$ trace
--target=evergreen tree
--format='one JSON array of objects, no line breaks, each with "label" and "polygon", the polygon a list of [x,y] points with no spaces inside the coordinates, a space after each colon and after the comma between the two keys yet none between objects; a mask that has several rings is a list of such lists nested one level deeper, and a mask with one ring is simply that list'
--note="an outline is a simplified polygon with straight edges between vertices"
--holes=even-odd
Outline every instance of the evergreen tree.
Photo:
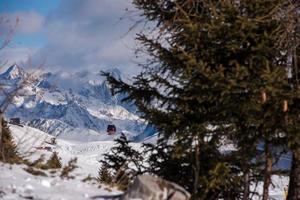
[{"label": "evergreen tree", "polygon": [[[111,183],[109,184],[114,184],[119,187],[119,189],[123,190],[127,188],[127,187],[130,182],[135,176],[144,172],[143,157],[139,151],[133,149],[133,147],[129,145],[129,142],[123,133],[120,137],[115,140],[116,144],[114,147],[112,147],[109,153],[104,154],[104,158],[100,161],[102,165],[99,176],[100,181],[107,181]],[[110,172],[107,171],[109,168]]]},{"label": "evergreen tree", "polygon": [[112,184],[113,178],[109,171],[108,167],[107,167],[104,165],[102,165],[99,171],[98,181],[101,183],[102,183],[110,185]]},{"label": "evergreen tree", "polygon": [[0,155],[0,161],[3,162],[12,164],[16,163],[20,163],[24,160],[22,158],[17,151],[17,147],[13,140],[12,136],[6,121],[4,120],[2,120],[2,143]]},{"label": "evergreen tree", "polygon": [[121,136],[115,140],[116,144],[115,146],[111,148],[110,152],[106,154],[104,154],[104,158],[100,161],[103,165],[117,172],[118,170],[131,164],[136,167],[137,174],[138,173],[142,171],[142,166],[141,164],[142,158],[141,154],[137,151],[133,149],[133,147],[129,145],[129,142],[124,134],[121,134]]},{"label": "evergreen tree", "polygon": [[[186,154],[175,154],[177,145],[164,144],[162,143],[158,145],[146,144],[146,155],[150,155],[146,161],[149,165],[147,172],[151,174],[154,174],[168,180],[183,186],[187,190],[192,192],[196,190],[202,191],[194,195],[194,199],[217,199],[221,197],[228,199],[239,197],[241,193],[241,186],[240,188],[241,181],[239,176],[235,175],[236,171],[233,167],[233,165],[227,165],[228,156],[222,156],[219,151],[207,144],[197,152],[190,149],[193,152],[186,152]],[[199,172],[197,175],[195,172],[197,166],[191,165],[196,156],[198,156]],[[198,178],[197,182],[194,180]]]},{"label": "evergreen tree", "polygon": [[44,166],[45,166],[46,169],[57,169],[62,167],[62,165],[58,156],[56,152],[53,152],[53,153],[49,159]]},{"label": "evergreen tree", "polygon": [[[289,111],[286,113],[286,117],[284,122],[285,124],[286,132],[288,140],[288,145],[292,153],[292,165],[290,173],[290,178],[288,194],[288,200],[295,200],[300,198],[300,174],[299,176],[300,170],[300,133],[299,135],[300,126],[299,115],[300,109],[299,105],[300,101],[300,89],[297,82],[297,76],[293,72],[293,77],[291,81],[292,85],[291,91],[289,95],[287,95],[288,99],[288,106]],[[300,55],[300,51],[299,51],[297,56]],[[299,65],[292,67],[299,67]]]},{"label": "evergreen tree", "polygon": [[300,55],[300,28],[299,19],[300,15],[299,11],[300,7],[300,1],[292,0],[288,2],[287,1],[284,9],[281,11],[287,14],[283,18],[285,26],[285,30],[281,32],[281,37],[279,37],[280,45],[287,50],[283,52],[285,52],[288,56],[288,68],[290,71],[290,89],[286,95],[286,99],[285,103],[288,110],[286,114],[284,122],[285,128],[285,133],[287,137],[287,141],[288,146],[292,153],[292,165],[290,173],[290,179],[287,200],[293,200],[300,199],[300,143],[300,136],[299,132],[300,124],[299,117],[300,109],[299,104],[300,100],[299,73],[300,61],[299,63]]},{"label": "evergreen tree", "polygon": [[63,167],[61,172],[60,176],[63,180],[63,178],[69,179],[73,179],[75,178],[72,174],[71,176],[71,172],[73,172],[77,167],[78,169],[77,163],[76,165],[77,161],[77,158],[73,158],[71,159],[70,159],[67,165]]},{"label": "evergreen tree", "polygon": [[[135,76],[131,84],[116,79],[108,73],[104,73],[111,85],[114,93],[125,92],[129,95],[123,100],[134,102],[142,113],[144,118],[156,126],[163,138],[162,146],[157,146],[150,155],[153,165],[159,168],[149,169],[154,173],[179,183],[193,193],[193,199],[250,199],[249,181],[256,181],[259,169],[264,165],[264,192],[263,199],[268,199],[268,190],[270,183],[273,163],[276,159],[272,153],[275,147],[284,145],[286,138],[280,134],[285,130],[284,122],[286,111],[286,96],[290,87],[287,74],[287,54],[281,53],[286,51],[286,47],[278,45],[278,39],[285,28],[283,21],[284,15],[281,11],[286,5],[286,0],[243,0],[239,1],[175,0],[134,0],[133,4],[147,20],[155,24],[155,29],[159,34],[156,38],[146,32],[137,35],[137,39],[150,57],[139,75]],[[219,151],[224,139],[229,139],[237,146],[237,150],[226,154]],[[257,157],[256,147],[262,142],[265,147],[263,159]],[[185,177],[176,176],[173,169],[180,169],[179,173]],[[171,140],[172,146],[164,146]],[[160,151],[161,155],[154,153]],[[174,174],[168,177],[168,173]]]}]

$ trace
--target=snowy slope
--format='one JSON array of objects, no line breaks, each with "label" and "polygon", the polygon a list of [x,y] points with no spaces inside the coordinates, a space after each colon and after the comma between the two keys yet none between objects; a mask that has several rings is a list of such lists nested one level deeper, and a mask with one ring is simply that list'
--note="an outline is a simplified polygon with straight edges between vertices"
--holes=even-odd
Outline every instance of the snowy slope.
[{"label": "snowy slope", "polygon": [[[48,72],[42,74],[35,78],[33,82],[26,86],[14,97],[13,102],[8,108],[5,113],[7,118],[20,117],[23,124],[31,126],[55,136],[62,138],[74,140],[79,139],[82,141],[95,141],[99,140],[99,135],[105,134],[107,125],[111,123],[115,124],[118,132],[125,132],[134,137],[142,133],[146,127],[145,122],[138,116],[136,106],[120,101],[126,96],[124,94],[112,95],[109,89],[107,82],[97,73],[93,73],[86,71],[73,73],[61,72],[54,73]],[[11,91],[29,75],[23,69],[16,65],[13,65],[0,75],[0,83],[5,86],[7,91]],[[109,72],[121,80],[122,76],[118,69],[110,69]],[[5,98],[5,93],[0,93],[0,103]]]},{"label": "snowy slope", "polygon": [[[0,188],[0,199],[10,200],[23,199],[32,199],[55,200],[61,199],[68,200],[90,199],[96,196],[112,196],[121,194],[121,192],[115,189],[103,185],[99,189],[99,185],[94,182],[83,182],[82,180],[88,176],[97,177],[100,166],[99,160],[100,160],[105,152],[106,154],[115,143],[112,141],[103,141],[83,143],[81,142],[73,142],[61,139],[57,139],[57,145],[51,145],[47,143],[53,138],[53,136],[34,128],[26,126],[22,127],[13,125],[9,126],[18,146],[18,150],[30,160],[35,160],[43,154],[47,158],[55,151],[59,156],[63,165],[66,165],[71,158],[77,157],[77,164],[79,167],[72,174],[76,178],[71,180],[61,179],[58,173],[51,174],[50,172],[45,171],[48,176],[34,176],[23,170],[27,167],[24,165],[18,165],[8,166],[10,165],[0,163],[0,171],[1,175]],[[36,149],[36,147],[50,147],[51,151]],[[141,144],[132,144],[135,148],[139,148]],[[115,139],[111,136],[107,140]]]},{"label": "snowy slope", "polygon": [[121,193],[117,191],[112,189],[107,190],[105,186],[99,189],[98,185],[86,183],[82,182],[80,179],[70,180],[63,180],[58,177],[52,177],[34,176],[30,174],[23,170],[24,166],[12,165],[14,166],[5,165],[1,164],[0,167],[1,178],[0,187],[0,198],[4,200],[34,199],[51,200],[75,200],[90,199],[96,196],[100,195],[109,196],[119,194]]},{"label": "snowy slope", "polygon": [[[22,153],[22,154],[29,155],[32,160],[38,158],[41,154],[50,155],[54,152],[58,152],[62,158],[62,163],[66,164],[71,158],[76,157],[78,158],[78,163],[81,169],[80,171],[84,174],[88,175],[97,176],[99,167],[100,167],[99,161],[102,158],[103,154],[109,152],[110,148],[114,145],[114,139],[120,136],[119,134],[112,136],[106,134],[101,136],[103,141],[89,142],[77,142],[81,140],[79,139],[73,141],[61,139],[57,139],[57,145],[52,145],[48,144],[53,136],[34,128],[27,126],[22,127],[14,125],[10,125],[10,128],[16,140],[17,145]],[[43,150],[36,150],[36,147],[49,147],[53,150],[50,152]],[[132,143],[134,148],[139,149],[142,143]],[[31,154],[32,151],[35,154]]]},{"label": "snowy slope", "polygon": [[[51,145],[46,142],[51,140],[52,136],[39,130],[26,126],[22,127],[13,125],[9,125],[11,130],[19,147],[19,151],[25,154],[29,155],[29,159],[34,160],[38,158],[41,154],[45,154],[47,158],[54,151],[58,152],[58,154],[63,164],[65,164],[72,158],[77,157],[79,168],[75,170],[74,175],[76,176],[75,180],[61,180],[57,175],[45,177],[39,176],[32,176],[23,170],[24,166],[11,166],[0,164],[0,171],[1,175],[0,188],[5,194],[1,194],[3,199],[25,199],[25,196],[31,196],[35,199],[43,199],[47,200],[62,199],[89,199],[94,196],[121,194],[118,191],[113,189],[105,190],[105,186],[99,188],[91,183],[83,183],[81,180],[88,176],[89,174],[93,177],[97,177],[100,166],[99,160],[103,157],[104,153],[109,152],[110,148],[114,145],[113,141],[80,142],[61,139],[57,139],[57,145]],[[283,187],[289,182],[287,177],[272,176],[273,184],[270,188],[270,195],[271,199],[278,200],[284,199]],[[44,146],[51,147],[52,151],[38,150],[34,148],[38,146]],[[260,182],[257,187],[257,190],[261,195],[263,186]],[[140,143],[130,143],[136,149],[140,149],[141,145]],[[106,138],[108,141],[114,139],[112,138]],[[258,196],[256,199],[260,199]]]},{"label": "snowy slope", "polygon": [[[73,141],[61,139],[57,139],[57,144],[53,145],[47,144],[53,136],[34,128],[26,126],[22,127],[13,125],[9,126],[21,153],[31,160],[39,158],[42,154],[48,157],[56,150],[64,166],[71,158],[77,157],[79,168],[74,171],[75,180],[67,180],[59,178],[57,174],[51,174],[47,171],[48,177],[38,176],[34,176],[24,171],[25,166],[21,165],[17,166],[12,166],[0,164],[1,181],[0,182],[0,198],[5,200],[12,199],[28,199],[28,198],[49,200],[62,199],[68,200],[69,199],[75,200],[80,199],[90,199],[95,196],[121,194],[117,190],[103,186],[99,187],[91,182],[82,182],[82,180],[88,176],[97,177],[100,166],[99,160],[102,158],[104,153],[107,153],[114,144],[112,135],[104,139],[109,141],[103,141],[83,142]],[[270,197],[275,200],[280,200],[284,199],[283,187],[289,182],[287,177],[272,176],[274,186],[270,186]],[[52,151],[37,150],[36,147],[50,147]],[[136,149],[140,149],[141,143],[130,143]],[[257,190],[260,194],[262,191],[262,184],[258,183]],[[149,139],[153,140],[156,136]]]}]

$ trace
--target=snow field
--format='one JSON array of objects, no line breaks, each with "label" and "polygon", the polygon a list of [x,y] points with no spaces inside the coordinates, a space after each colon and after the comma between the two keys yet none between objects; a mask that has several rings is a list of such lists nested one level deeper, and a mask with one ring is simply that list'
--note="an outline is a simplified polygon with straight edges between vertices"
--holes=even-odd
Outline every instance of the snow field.
[{"label": "snow field", "polygon": [[[67,164],[70,159],[77,157],[77,168],[72,173],[75,177],[75,179],[68,180],[59,178],[60,172],[52,174],[48,171],[43,171],[49,176],[35,176],[23,170],[28,167],[24,165],[16,165],[0,164],[0,171],[1,175],[0,182],[0,199],[9,200],[25,199],[66,200],[89,199],[94,196],[104,195],[111,195],[120,194],[121,192],[112,188],[108,188],[104,185],[99,188],[99,184],[92,182],[83,182],[82,180],[88,176],[97,177],[100,166],[99,160],[101,159],[103,154],[109,151],[114,144],[114,142],[110,141],[83,143],[67,141],[59,139],[57,139],[57,145],[51,145],[47,143],[53,137],[39,130],[26,126],[22,127],[14,125],[10,125],[11,131],[19,148],[19,152],[27,156],[26,158],[33,161],[44,155],[47,160],[54,151],[57,152],[63,166]],[[51,147],[50,151],[42,149],[35,149],[38,147]]]},{"label": "snow field", "polygon": [[[34,176],[24,171],[25,165],[14,165],[0,164],[0,199],[8,200],[23,199],[29,199],[27,198],[46,200],[65,200],[90,199],[95,196],[120,194],[121,192],[114,189],[103,186],[99,189],[99,185],[92,182],[81,182],[86,176],[97,177],[100,166],[99,160],[102,160],[104,154],[110,151],[114,144],[112,135],[108,137],[108,141],[80,142],[77,140],[73,141],[61,139],[56,139],[57,145],[48,144],[53,136],[34,128],[27,126],[22,127],[14,125],[9,126],[21,153],[25,155],[32,161],[38,159],[41,155],[45,155],[46,160],[55,151],[61,159],[62,164],[66,165],[70,159],[77,157],[77,162],[78,168],[71,173],[76,177],[72,180],[60,179],[59,172],[52,174],[48,171],[44,171],[49,175],[47,177],[39,176]],[[288,177],[272,176],[273,183],[270,187],[270,199],[275,200],[284,200],[284,192],[283,188],[288,184]],[[141,143],[132,143],[131,145],[136,149],[141,149]],[[257,186],[257,190],[261,195],[263,186],[261,182]],[[145,139],[148,142],[155,142],[156,136]],[[48,147],[50,151],[43,149],[36,149],[36,147]],[[254,198],[259,200],[259,197]]]}]

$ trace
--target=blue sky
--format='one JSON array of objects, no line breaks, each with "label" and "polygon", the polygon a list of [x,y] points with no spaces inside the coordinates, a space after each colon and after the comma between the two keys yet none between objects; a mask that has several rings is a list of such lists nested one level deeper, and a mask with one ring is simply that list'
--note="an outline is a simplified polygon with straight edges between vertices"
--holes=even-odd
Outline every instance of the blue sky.
[{"label": "blue sky", "polygon": [[[55,9],[59,4],[59,0],[1,0],[0,9],[0,13],[7,13],[28,12],[36,12],[45,17],[49,14],[49,12]],[[45,44],[47,40],[45,36],[42,33],[39,32],[35,33],[27,34],[17,33],[15,34],[12,42],[14,46],[33,47],[39,47]]]},{"label": "blue sky", "polygon": [[0,50],[0,60],[6,59],[11,63],[19,62],[26,63],[29,57],[32,62],[37,65],[46,61],[46,68],[52,70],[65,70],[69,71],[90,70],[101,70],[114,67],[118,67],[121,71],[129,73],[136,71],[134,51],[136,47],[136,43],[134,40],[135,32],[127,33],[129,29],[134,23],[127,15],[125,9],[134,10],[131,4],[131,0],[1,0],[0,9],[0,17],[10,20],[10,26],[4,23],[0,24],[0,33],[8,31],[17,18],[20,20],[14,33],[11,41],[5,49]]},{"label": "blue sky", "polygon": [[60,0],[1,0],[0,8],[0,12],[6,12],[25,11],[31,11],[33,10],[40,13],[41,14],[46,15],[52,10],[58,6]]}]

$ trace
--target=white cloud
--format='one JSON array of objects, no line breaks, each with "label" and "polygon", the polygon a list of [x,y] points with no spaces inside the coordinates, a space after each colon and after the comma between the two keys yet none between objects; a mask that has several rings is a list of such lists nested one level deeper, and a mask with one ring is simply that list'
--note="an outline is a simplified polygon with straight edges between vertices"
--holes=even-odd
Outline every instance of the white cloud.
[{"label": "white cloud", "polygon": [[[13,48],[9,47],[5,47],[4,49],[1,49],[0,54],[0,64],[6,63],[6,66],[2,66],[0,67],[5,67],[13,65],[15,63],[21,64],[25,63],[28,59],[29,58],[33,57],[32,56],[37,50],[36,48],[32,48],[18,47]],[[25,66],[25,64],[23,65],[26,67],[32,67],[30,66]]]},{"label": "white cloud", "polygon": [[133,9],[130,0],[64,0],[56,10],[55,10],[46,18],[44,30],[48,39],[48,43],[35,54],[34,58],[38,64],[42,60],[47,59],[47,65],[57,69],[72,70],[90,69],[99,71],[104,68],[117,67],[124,71],[132,70],[131,66],[135,65],[132,61],[134,58],[134,32],[124,35],[134,23],[127,19],[119,20],[126,13],[125,8]]},{"label": "white cloud", "polygon": [[43,26],[45,20],[43,16],[35,12],[31,11],[32,12],[24,12],[4,13],[0,13],[0,16],[4,19],[3,23],[0,23],[0,29],[3,31],[9,31],[16,23],[17,20],[18,22],[15,30],[15,34],[16,33],[28,34],[35,33],[41,30]]}]

